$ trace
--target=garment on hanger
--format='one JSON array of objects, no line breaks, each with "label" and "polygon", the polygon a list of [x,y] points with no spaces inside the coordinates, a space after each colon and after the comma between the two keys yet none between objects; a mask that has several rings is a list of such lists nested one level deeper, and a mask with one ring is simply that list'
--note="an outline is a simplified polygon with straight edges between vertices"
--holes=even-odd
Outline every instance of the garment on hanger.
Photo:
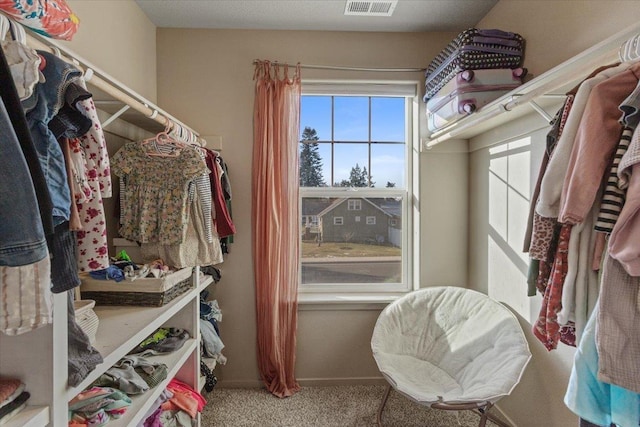
[{"label": "garment on hanger", "polygon": [[[36,192],[37,187],[46,190],[44,177],[35,152],[13,82],[9,79],[0,79],[0,144],[2,151],[0,158],[0,216],[2,220],[0,224],[0,302],[0,331],[9,335],[21,334],[51,323],[53,319],[52,312],[52,301],[50,287],[51,263],[44,229],[51,224],[51,205],[48,195],[38,199]],[[8,66],[1,48],[0,51],[0,74],[8,75]],[[40,213],[49,214],[48,221],[43,222]],[[44,205],[40,205],[41,199]]]},{"label": "garment on hanger", "polygon": [[597,377],[599,358],[596,348],[596,321],[599,309],[597,304],[588,321],[578,348],[575,354],[574,362],[567,390],[564,399],[566,406],[579,417],[599,426],[606,426],[613,424],[625,427],[637,426],[640,419],[640,396],[636,393],[618,386],[600,381]]},{"label": "garment on hanger", "polygon": [[211,229],[214,238],[208,243],[204,226],[206,222],[212,223],[211,217],[204,216],[199,192],[194,192],[187,206],[188,216],[185,235],[183,241],[177,244],[141,243],[140,250],[143,260],[162,259],[169,265],[178,268],[215,265],[223,262],[222,250],[215,229]]},{"label": "garment on hanger", "polygon": [[[611,164],[614,152],[619,145],[622,129],[618,107],[637,85],[640,74],[640,64],[621,64],[598,71],[579,85],[564,126],[540,183],[540,193],[536,205],[533,223],[534,231],[531,244],[533,250],[532,259],[545,258],[545,252],[555,241],[554,217],[558,216],[558,222],[573,225],[569,236],[566,257],[562,262],[554,264],[552,252],[547,252],[547,260],[554,267],[553,278],[562,280],[554,281],[553,298],[545,299],[551,302],[551,311],[546,303],[542,308],[540,317],[545,321],[538,320],[538,335],[540,335],[540,325],[553,325],[551,330],[556,332],[556,324],[567,327],[569,331],[575,326],[575,337],[579,338],[597,298],[599,286],[598,276],[593,268],[596,249],[602,247],[602,236],[593,230],[600,210],[601,189],[600,185]],[[541,261],[536,283],[541,290],[546,287],[543,282],[547,273],[552,274],[548,264]],[[558,268],[565,270],[559,275]],[[558,294],[562,300],[557,301]]]},{"label": "garment on hanger", "polygon": [[536,205],[536,212],[544,217],[553,218],[558,218],[560,210],[560,199],[565,175],[567,170],[573,146],[590,93],[593,87],[599,83],[629,68],[630,64],[625,63],[604,70],[583,82],[576,93],[569,115],[562,134],[559,139],[553,156],[550,160],[546,171],[541,183],[540,197]]},{"label": "garment on hanger", "polygon": [[53,203],[53,214],[54,226],[69,220],[71,198],[67,180],[62,151],[53,133],[49,130],[48,125],[51,120],[58,112],[63,105],[64,100],[60,94],[64,94],[68,85],[80,79],[82,73],[74,66],[53,55],[43,51],[37,53],[46,59],[46,65],[42,71],[45,77],[45,82],[36,85],[33,95],[22,102],[26,115],[30,130],[41,164],[43,171],[47,171],[45,176],[50,195]]},{"label": "garment on hanger", "polygon": [[125,188],[124,203],[121,207],[123,214],[123,222],[120,228],[120,236],[142,243],[159,243],[164,245],[179,244],[184,240],[188,218],[187,204],[188,200],[188,184],[196,177],[207,173],[207,168],[198,154],[192,149],[181,149],[176,157],[151,156],[139,142],[125,144],[111,159],[112,172],[124,179]]},{"label": "garment on hanger", "polygon": [[[215,209],[215,223],[217,232],[220,237],[226,237],[235,234],[236,230],[227,207],[223,185],[222,175],[225,175],[219,160],[220,156],[212,150],[206,150],[206,163],[209,170],[209,175],[211,186],[213,193],[213,201]],[[230,198],[230,187],[227,180],[228,193]]]},{"label": "garment on hanger", "polygon": [[635,88],[640,80],[640,62],[632,65],[626,70],[596,85],[591,92],[578,130],[569,161],[561,195],[559,217],[559,222],[576,224],[583,221],[596,199],[596,195],[611,159],[619,142],[622,129],[619,106]]},{"label": "garment on hanger", "polygon": [[[44,173],[39,161],[38,153],[35,147],[23,109],[12,79],[0,79],[0,96],[6,116],[2,119],[7,126],[7,132],[3,131],[2,135],[9,139],[11,134],[8,129],[12,127],[27,165],[33,188],[35,192],[42,230],[46,236],[51,236],[54,230],[52,213],[53,206]],[[9,76],[8,66],[3,52],[0,47],[0,74]],[[33,225],[29,231],[33,232],[39,228]],[[9,153],[4,157],[10,157]],[[20,163],[16,161],[16,165]]]},{"label": "garment on hanger", "polygon": [[[77,233],[78,243],[78,266],[80,271],[94,271],[107,268],[109,264],[107,234],[106,226],[107,222],[104,210],[103,199],[112,197],[112,186],[109,155],[107,151],[106,141],[93,99],[91,98],[77,103],[76,107],[93,122],[91,128],[77,140],[71,141],[73,155],[76,163],[84,166],[84,174],[80,173],[83,180],[81,198],[76,200],[77,208],[84,228]],[[79,84],[86,89],[86,85],[82,79]]]}]

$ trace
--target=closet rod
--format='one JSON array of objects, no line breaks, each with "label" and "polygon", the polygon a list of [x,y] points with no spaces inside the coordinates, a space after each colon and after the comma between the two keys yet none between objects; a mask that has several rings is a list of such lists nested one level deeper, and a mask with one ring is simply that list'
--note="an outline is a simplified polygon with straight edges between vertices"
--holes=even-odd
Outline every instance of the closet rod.
[{"label": "closet rod", "polygon": [[482,109],[465,119],[455,123],[441,131],[435,133],[426,144],[426,148],[430,148],[449,139],[455,138],[467,131],[503,113],[511,111],[523,105],[528,105],[529,101],[545,96],[570,83],[576,83],[583,79],[594,69],[599,66],[619,61],[619,52],[623,43],[640,32],[640,21],[611,36],[597,44],[551,69],[516,89],[511,93],[507,94],[504,99],[488,108]]},{"label": "closet rod", "polygon": [[[352,71],[375,72],[422,72],[426,71],[426,68],[371,68],[361,67],[339,66],[322,65],[300,64],[300,68],[313,69],[331,70]],[[284,63],[276,61],[271,61],[271,65],[277,65],[288,66],[294,68],[298,65],[296,64],[292,64]],[[265,61],[255,60],[253,62],[254,65],[260,63]]]},{"label": "closet rod", "polygon": [[207,142],[200,138],[200,134],[156,105],[146,99],[128,87],[78,55],[68,48],[61,46],[55,41],[32,32],[28,30],[27,37],[27,44],[36,49],[43,50],[54,54],[67,62],[72,63],[81,69],[85,74],[85,81],[91,85],[142,114],[152,120],[165,126],[170,123],[174,123],[193,133],[197,137],[202,146]]}]

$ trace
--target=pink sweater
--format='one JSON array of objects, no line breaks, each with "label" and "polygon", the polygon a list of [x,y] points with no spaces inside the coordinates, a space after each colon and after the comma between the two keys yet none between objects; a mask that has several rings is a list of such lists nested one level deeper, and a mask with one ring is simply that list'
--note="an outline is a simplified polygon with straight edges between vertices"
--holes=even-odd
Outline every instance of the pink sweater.
[{"label": "pink sweater", "polygon": [[609,255],[620,262],[629,275],[634,276],[640,276],[640,217],[639,213],[640,207],[640,163],[635,163],[632,168],[631,178],[627,192],[627,198],[609,240]]},{"label": "pink sweater", "polygon": [[570,157],[568,170],[565,176],[560,203],[560,210],[559,221],[563,223],[576,224],[582,222],[590,210],[595,200],[597,192],[620,138],[622,126],[619,122],[621,113],[618,107],[634,89],[640,79],[640,62],[633,65],[628,69],[596,85],[591,92],[577,133]]}]

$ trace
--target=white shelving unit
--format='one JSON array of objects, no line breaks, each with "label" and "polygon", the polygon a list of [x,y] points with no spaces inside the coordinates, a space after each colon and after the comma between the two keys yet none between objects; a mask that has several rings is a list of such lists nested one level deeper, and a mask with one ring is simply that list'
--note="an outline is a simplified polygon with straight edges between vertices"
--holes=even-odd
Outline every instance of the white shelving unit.
[{"label": "white shelving unit", "polygon": [[[37,405],[27,407],[7,423],[6,427],[26,427],[63,426],[67,424],[67,402],[86,388],[111,366],[159,327],[168,326],[186,329],[192,335],[182,348],[170,354],[153,357],[154,361],[166,364],[168,368],[168,377],[157,386],[143,394],[132,398],[132,404],[120,419],[110,421],[109,426],[133,426],[143,419],[147,411],[172,378],[176,378],[190,385],[196,390],[200,390],[199,311],[199,294],[214,280],[208,275],[202,282],[197,268],[192,277],[193,287],[163,307],[111,306],[97,306],[95,310],[100,320],[95,346],[103,356],[104,362],[96,367],[77,387],[66,387],[67,365],[66,318],[54,318],[54,324],[20,336],[8,337],[0,334],[0,365],[3,375],[20,377],[27,385],[27,389],[32,395],[30,401]],[[66,315],[66,294],[55,296],[54,307],[55,313]],[[58,335],[58,329],[64,329],[63,339],[54,339],[54,333]]]},{"label": "white shelving unit", "polygon": [[[0,332],[0,375],[19,378],[27,385],[26,389],[31,395],[27,407],[6,423],[5,427],[62,427],[68,425],[68,402],[160,326],[168,326],[186,329],[192,336],[181,349],[171,354],[157,358],[168,366],[168,378],[146,393],[132,399],[133,403],[122,418],[110,421],[109,426],[134,426],[143,419],[147,411],[172,378],[176,378],[199,390],[200,382],[200,368],[199,293],[214,281],[209,275],[202,280],[197,267],[192,277],[193,287],[163,307],[113,307],[99,306],[95,308],[100,323],[94,347],[103,355],[104,362],[98,366],[76,387],[67,387],[67,293],[53,295],[54,319],[52,324],[18,336],[6,336]],[[55,41],[38,36],[28,32],[27,42],[31,47],[52,52],[57,51],[62,59],[75,63],[83,70],[91,69],[94,75],[87,83],[98,108],[133,125],[153,133],[164,130],[165,123],[170,120],[198,134],[163,110]]]},{"label": "white shelving unit", "polygon": [[423,141],[423,149],[428,149],[438,144],[451,139],[468,139],[510,122],[531,112],[530,106],[537,110],[541,107],[558,104],[558,97],[581,81],[599,66],[619,61],[618,54],[620,48],[623,43],[640,32],[640,23],[636,23],[575,56],[490,103],[478,111],[430,135],[428,139]]},{"label": "white shelving unit", "polygon": [[[198,346],[198,341],[194,339],[189,339],[180,350],[165,356],[158,356],[153,358],[153,360],[167,365],[168,369],[168,374],[167,378],[154,388],[141,395],[131,396],[132,403],[125,414],[120,418],[109,422],[109,426],[120,426],[125,427],[130,426],[134,426],[143,421],[146,414],[152,405],[165,388],[172,378],[179,376],[181,370],[184,366],[191,365],[196,362]],[[192,377],[188,374],[185,382],[191,383]]]},{"label": "white shelving unit", "polygon": [[37,427],[46,426],[49,422],[49,408],[45,406],[28,406],[11,419],[7,424],[9,426],[32,427]]}]

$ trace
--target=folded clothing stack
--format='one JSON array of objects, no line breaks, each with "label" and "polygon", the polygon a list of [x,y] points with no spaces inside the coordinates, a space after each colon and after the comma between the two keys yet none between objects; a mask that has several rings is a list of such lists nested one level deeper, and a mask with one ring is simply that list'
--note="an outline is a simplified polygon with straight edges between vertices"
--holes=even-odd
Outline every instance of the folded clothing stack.
[{"label": "folded clothing stack", "polygon": [[25,391],[25,384],[20,381],[20,380],[12,378],[0,378],[0,425],[7,423],[10,419],[22,410],[26,405],[26,403],[30,396],[30,394]]}]

